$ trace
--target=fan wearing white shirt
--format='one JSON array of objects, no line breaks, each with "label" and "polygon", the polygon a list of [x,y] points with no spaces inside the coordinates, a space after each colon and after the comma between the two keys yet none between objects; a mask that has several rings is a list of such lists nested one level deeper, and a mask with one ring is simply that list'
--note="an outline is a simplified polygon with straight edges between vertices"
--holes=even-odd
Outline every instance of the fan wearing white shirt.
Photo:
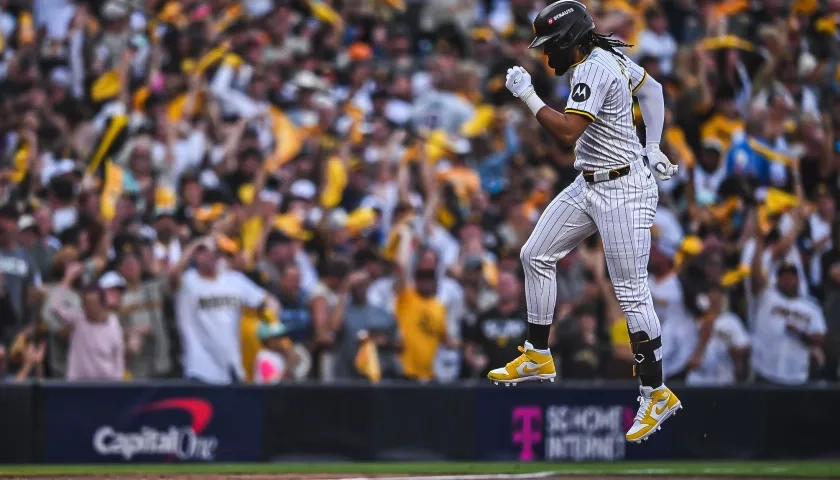
[{"label": "fan wearing white shirt", "polygon": [[[240,272],[220,268],[217,246],[213,238],[205,237],[195,241],[187,247],[181,259],[170,272],[170,285],[176,294],[176,315],[182,339],[184,376],[200,383],[223,384],[237,383],[246,377],[241,358],[240,329],[241,309],[245,307],[260,311],[263,318],[271,321],[279,318],[280,305],[278,301]],[[194,262],[195,267],[187,270],[188,262]]]},{"label": "fan wearing white shirt", "polygon": [[693,182],[696,202],[700,205],[710,205],[716,203],[718,199],[718,191],[720,187],[727,175],[726,166],[725,162],[721,161],[724,148],[723,144],[717,139],[710,138],[702,140],[702,149],[698,159],[698,165],[692,170]]},{"label": "fan wearing white shirt", "polygon": [[[775,286],[777,281],[777,268],[782,264],[789,264],[794,266],[797,272],[798,294],[803,295],[808,295],[808,283],[805,273],[802,256],[796,243],[804,225],[804,213],[798,209],[794,209],[779,221],[779,225],[767,234],[765,244],[765,238],[761,232],[745,243],[741,255],[740,265],[745,266],[752,265],[755,260],[760,267],[759,273],[766,273],[768,276],[766,280],[768,285]],[[748,309],[748,326],[753,327],[759,302],[757,296],[747,295]],[[753,277],[747,277],[747,284],[748,292],[756,291],[751,284]],[[792,220],[788,226],[786,217]]]},{"label": "fan wearing white shirt", "polygon": [[[756,255],[753,259],[751,273],[751,289],[756,298],[755,319],[752,327],[753,341],[752,367],[756,375],[756,381],[776,384],[799,385],[806,383],[809,376],[811,358],[819,360],[823,358],[821,349],[827,328],[821,307],[799,292],[798,267],[789,263],[783,263],[776,268],[776,285],[769,284],[764,276],[761,259]],[[763,240],[759,234],[756,243],[757,251],[763,251]]]},{"label": "fan wearing white shirt", "polygon": [[638,56],[651,56],[659,59],[662,74],[667,75],[671,73],[673,66],[673,59],[677,51],[677,44],[673,37],[668,31],[668,24],[667,19],[662,11],[658,9],[650,9],[646,14],[646,24],[648,28],[642,31],[639,36],[638,43],[639,47]]},{"label": "fan wearing white shirt", "polygon": [[655,310],[662,326],[663,350],[662,354],[663,374],[670,379],[681,379],[696,344],[697,330],[693,316],[686,310],[683,286],[675,269],[673,260],[667,256],[657,247],[651,249],[649,265],[648,269],[650,274],[648,281]]},{"label": "fan wearing white shirt", "polygon": [[750,343],[749,335],[740,319],[734,314],[725,310],[725,294],[720,285],[713,285],[704,293],[698,296],[699,303],[709,307],[700,318],[698,341],[695,351],[687,366],[686,382],[691,385],[711,385],[718,386],[734,384],[742,376]]}]

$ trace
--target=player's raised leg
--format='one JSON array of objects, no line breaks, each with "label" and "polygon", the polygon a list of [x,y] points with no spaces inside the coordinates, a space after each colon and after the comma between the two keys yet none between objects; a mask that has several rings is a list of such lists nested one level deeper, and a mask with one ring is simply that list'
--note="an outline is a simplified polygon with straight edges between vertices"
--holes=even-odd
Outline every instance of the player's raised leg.
[{"label": "player's raised leg", "polygon": [[631,346],[636,362],[633,373],[640,378],[640,405],[631,428],[626,435],[627,441],[640,442],[661,428],[661,424],[681,408],[681,401],[663,384],[661,330],[648,285],[647,270],[651,245],[650,229],[653,223],[658,199],[655,181],[641,167],[638,172],[593,189],[597,196],[598,211],[594,216],[603,240],[608,270],[616,295],[627,321],[631,342]]},{"label": "player's raised leg", "polygon": [[556,375],[554,362],[548,347],[548,339],[555,312],[556,292],[556,263],[571,251],[583,240],[595,232],[595,224],[583,207],[585,183],[579,178],[558,195],[544,211],[530,237],[521,250],[521,258],[525,275],[525,288],[528,317],[528,341],[520,349],[521,355],[503,367],[494,369],[488,374],[488,378],[497,384],[514,385],[522,381],[539,380],[553,381]]}]

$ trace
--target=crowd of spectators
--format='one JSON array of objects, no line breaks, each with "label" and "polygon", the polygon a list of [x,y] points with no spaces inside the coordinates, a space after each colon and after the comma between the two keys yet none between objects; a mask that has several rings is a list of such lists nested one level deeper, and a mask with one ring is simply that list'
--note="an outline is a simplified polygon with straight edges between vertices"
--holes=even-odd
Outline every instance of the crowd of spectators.
[{"label": "crowd of spectators", "polygon": [[[423,382],[479,378],[513,358],[527,331],[519,251],[547,203],[574,178],[573,151],[554,144],[525,107],[504,88],[504,73],[515,64],[530,71],[536,91],[551,106],[561,110],[570,89],[567,77],[554,77],[538,51],[528,50],[533,18],[545,2],[522,0],[0,0],[0,374],[8,381],[44,378],[120,381],[183,377],[198,348],[211,352],[230,344],[237,358],[229,381],[260,382],[408,379]],[[593,14],[597,29],[634,45],[624,52],[664,86],[667,107],[662,149],[680,169],[678,177],[661,184],[650,269],[651,289],[663,327],[665,376],[695,384],[749,382],[797,383],[838,379],[840,351],[840,141],[840,0],[582,0]],[[561,379],[628,379],[633,362],[628,333],[605,267],[597,235],[559,262],[558,304],[551,342]],[[236,309],[239,339],[220,327],[201,331],[176,307],[193,261],[226,272],[243,294],[200,306]],[[262,294],[282,305],[279,315],[267,314],[259,302]]]}]

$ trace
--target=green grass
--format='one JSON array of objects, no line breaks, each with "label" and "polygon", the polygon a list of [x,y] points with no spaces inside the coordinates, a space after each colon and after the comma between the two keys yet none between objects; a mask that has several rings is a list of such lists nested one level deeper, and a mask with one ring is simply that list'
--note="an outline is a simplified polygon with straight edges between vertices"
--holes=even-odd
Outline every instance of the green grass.
[{"label": "green grass", "polygon": [[813,461],[781,462],[631,462],[609,463],[322,463],[204,464],[130,464],[108,465],[35,465],[0,466],[0,476],[30,476],[93,475],[144,474],[151,475],[186,474],[345,474],[349,476],[371,474],[405,475],[410,474],[505,474],[547,472],[572,475],[608,475],[653,476],[674,475],[697,476],[724,476],[834,478],[840,477],[840,461]]}]

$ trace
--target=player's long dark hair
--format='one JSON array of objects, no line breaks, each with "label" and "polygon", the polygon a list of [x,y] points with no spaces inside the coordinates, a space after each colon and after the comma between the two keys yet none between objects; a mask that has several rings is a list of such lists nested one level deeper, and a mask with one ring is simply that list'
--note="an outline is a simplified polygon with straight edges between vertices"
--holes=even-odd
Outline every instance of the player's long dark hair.
[{"label": "player's long dark hair", "polygon": [[582,40],[581,45],[585,52],[591,52],[596,47],[601,48],[613,54],[622,58],[626,58],[627,57],[616,48],[625,48],[634,46],[612,37],[614,33],[606,34],[601,34],[591,31]]}]

